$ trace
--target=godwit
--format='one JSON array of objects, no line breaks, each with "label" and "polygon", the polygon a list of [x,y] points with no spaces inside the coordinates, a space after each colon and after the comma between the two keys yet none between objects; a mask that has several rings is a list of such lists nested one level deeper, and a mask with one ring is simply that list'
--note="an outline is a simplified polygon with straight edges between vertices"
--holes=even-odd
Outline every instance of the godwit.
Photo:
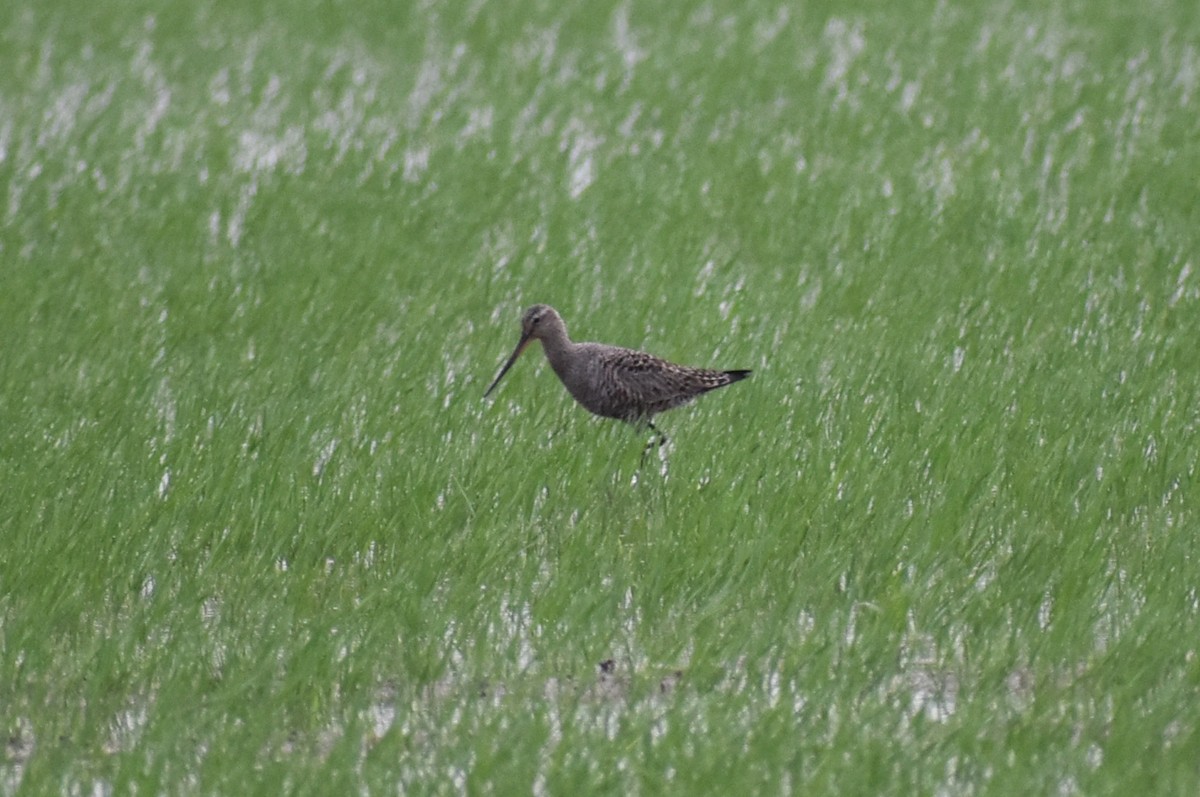
[{"label": "godwit", "polygon": [[711,370],[677,365],[641,351],[597,343],[571,341],[562,317],[551,306],[540,304],[528,308],[522,319],[522,331],[518,344],[485,394],[486,399],[532,340],[540,340],[547,358],[558,377],[577,402],[594,414],[647,427],[657,435],[661,447],[668,439],[652,422],[653,415],[686,403],[704,393],[748,377],[751,370]]}]

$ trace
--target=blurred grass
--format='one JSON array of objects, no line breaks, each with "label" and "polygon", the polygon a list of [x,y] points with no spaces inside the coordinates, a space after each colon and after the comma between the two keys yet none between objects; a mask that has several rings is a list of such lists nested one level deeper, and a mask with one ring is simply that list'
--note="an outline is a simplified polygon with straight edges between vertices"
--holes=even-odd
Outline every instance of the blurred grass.
[{"label": "blurred grass", "polygon": [[[7,497],[0,507],[0,714],[9,737],[0,773],[2,793],[415,791],[932,793],[1190,793],[1196,789],[1195,515],[1197,234],[1196,11],[1158,2],[1132,16],[1119,4],[634,6],[590,3],[456,9],[384,3],[205,4],[161,8],[148,4],[11,4],[0,11],[0,335],[0,466]],[[642,439],[575,407],[533,351],[488,403],[480,395],[515,339],[520,309],[541,300],[559,307],[576,337],[643,347],[678,361],[757,369],[754,378],[660,419],[672,439],[667,476],[635,471]]]}]

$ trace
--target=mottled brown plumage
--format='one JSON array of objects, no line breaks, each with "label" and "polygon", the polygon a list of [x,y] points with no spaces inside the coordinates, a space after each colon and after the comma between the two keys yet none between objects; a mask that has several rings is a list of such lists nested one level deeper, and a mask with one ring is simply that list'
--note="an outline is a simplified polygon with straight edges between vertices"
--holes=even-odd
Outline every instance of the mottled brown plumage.
[{"label": "mottled brown plumage", "polygon": [[583,406],[596,415],[647,426],[659,434],[660,444],[667,439],[651,422],[654,415],[689,402],[701,394],[749,377],[750,370],[711,370],[678,365],[640,351],[597,343],[575,343],[569,339],[564,321],[552,307],[540,304],[529,308],[523,316],[521,337],[515,349],[485,394],[489,395],[531,340],[539,340],[553,369],[572,396]]}]

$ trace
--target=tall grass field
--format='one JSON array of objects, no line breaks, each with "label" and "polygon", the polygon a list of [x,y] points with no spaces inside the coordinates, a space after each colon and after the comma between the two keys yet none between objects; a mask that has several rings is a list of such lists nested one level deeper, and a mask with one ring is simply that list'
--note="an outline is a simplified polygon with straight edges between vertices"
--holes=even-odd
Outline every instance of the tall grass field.
[{"label": "tall grass field", "polygon": [[[0,795],[513,794],[554,795],[1197,795],[1200,779],[1200,6],[1183,0],[946,2],[464,3],[316,0],[186,2],[13,0],[0,11]],[[517,341],[522,310],[538,302],[556,306],[575,338],[635,347],[684,364],[754,371],[753,377],[655,419],[671,443],[640,463],[646,433],[587,413],[568,396],[535,344],[486,401],[482,394]]]}]

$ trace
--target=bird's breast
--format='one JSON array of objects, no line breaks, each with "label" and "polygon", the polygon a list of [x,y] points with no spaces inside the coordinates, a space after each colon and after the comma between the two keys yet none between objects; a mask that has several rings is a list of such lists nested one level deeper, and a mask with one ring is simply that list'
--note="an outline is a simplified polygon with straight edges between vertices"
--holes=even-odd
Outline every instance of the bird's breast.
[{"label": "bird's breast", "polygon": [[605,417],[625,419],[631,415],[627,397],[623,396],[620,385],[613,383],[603,361],[607,348],[593,344],[582,343],[561,347],[546,348],[547,357],[558,378],[577,402],[592,413]]}]

